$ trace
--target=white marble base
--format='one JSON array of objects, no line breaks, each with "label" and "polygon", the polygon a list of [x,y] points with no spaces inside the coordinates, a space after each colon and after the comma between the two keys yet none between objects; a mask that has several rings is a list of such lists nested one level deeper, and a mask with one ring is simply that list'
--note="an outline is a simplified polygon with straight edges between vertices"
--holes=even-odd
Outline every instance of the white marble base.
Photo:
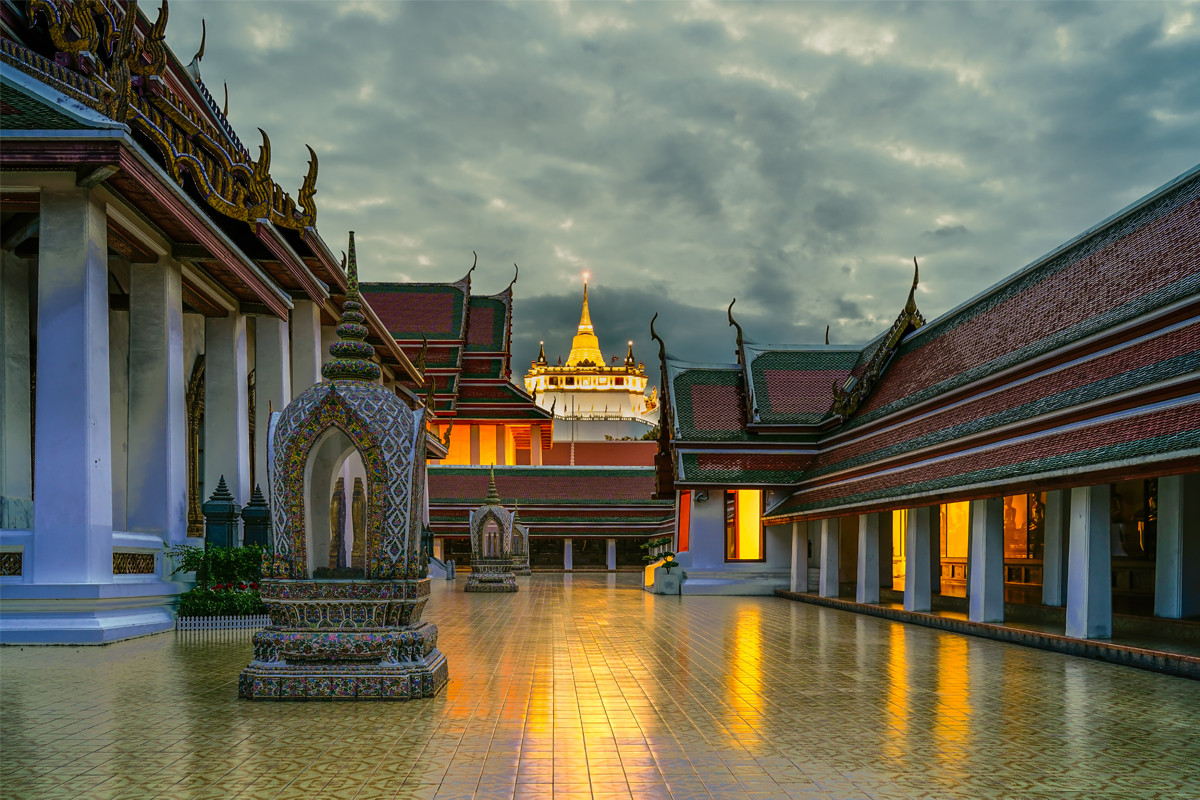
[{"label": "white marble base", "polygon": [[788,590],[790,586],[790,571],[775,571],[758,573],[740,572],[711,572],[686,569],[688,577],[683,581],[681,594],[686,595],[770,596],[778,589]]},{"label": "white marble base", "polygon": [[126,582],[106,584],[6,584],[0,587],[0,644],[101,644],[165,631],[174,628],[174,609],[179,594],[191,587],[183,583],[152,580],[141,582]]}]

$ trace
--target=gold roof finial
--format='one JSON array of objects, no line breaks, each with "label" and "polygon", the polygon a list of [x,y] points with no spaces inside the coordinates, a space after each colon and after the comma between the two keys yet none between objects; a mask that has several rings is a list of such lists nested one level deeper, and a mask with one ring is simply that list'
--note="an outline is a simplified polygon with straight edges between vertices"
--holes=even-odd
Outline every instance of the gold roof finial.
[{"label": "gold roof finial", "polygon": [[575,336],[572,343],[572,348],[567,360],[567,366],[587,365],[592,366],[604,366],[604,361],[590,316],[587,281],[590,273],[584,272],[584,290],[580,322]]}]

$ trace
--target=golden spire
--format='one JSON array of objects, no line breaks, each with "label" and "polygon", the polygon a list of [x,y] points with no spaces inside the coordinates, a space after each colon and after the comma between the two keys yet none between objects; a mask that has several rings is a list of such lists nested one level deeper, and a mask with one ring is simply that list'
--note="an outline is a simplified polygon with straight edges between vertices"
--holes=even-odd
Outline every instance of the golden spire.
[{"label": "golden spire", "polygon": [[587,273],[584,273],[584,294],[580,321],[577,332],[572,343],[572,348],[566,363],[567,367],[576,366],[588,361],[590,365],[603,366],[604,360],[590,317],[587,290]]}]

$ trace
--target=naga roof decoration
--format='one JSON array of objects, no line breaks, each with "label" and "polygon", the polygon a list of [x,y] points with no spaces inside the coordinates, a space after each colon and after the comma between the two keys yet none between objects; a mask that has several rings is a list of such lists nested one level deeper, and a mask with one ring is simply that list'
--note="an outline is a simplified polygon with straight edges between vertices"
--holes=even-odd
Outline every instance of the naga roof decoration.
[{"label": "naga roof decoration", "polygon": [[914,277],[905,306],[889,330],[882,338],[857,376],[853,375],[843,383],[833,381],[833,413],[844,419],[855,413],[879,379],[903,337],[909,332],[923,326],[926,321],[915,304],[915,292],[919,279],[919,266],[914,256]]},{"label": "naga roof decoration", "polygon": [[665,343],[655,329],[655,322],[659,313],[655,312],[650,322],[650,333],[653,340],[657,342],[660,365],[660,384],[662,388],[662,397],[657,439],[657,451],[654,458],[655,470],[655,499],[674,499],[675,483],[674,461],[671,446],[671,433],[675,414],[668,376]]},{"label": "naga roof decoration", "polygon": [[[168,55],[164,42],[169,6],[164,0],[154,23],[140,36],[138,32],[138,5],[132,0],[124,10],[109,0],[30,0],[30,24],[43,23],[57,52],[52,62],[7,37],[0,44],[0,59],[28,73],[90,108],[128,126],[135,136],[152,143],[162,158],[168,173],[183,188],[186,174],[204,201],[219,214],[254,226],[261,219],[302,234],[315,226],[317,211],[314,201],[319,160],[310,148],[309,167],[295,201],[270,176],[271,144],[266,132],[256,160],[240,144],[202,84],[197,84],[219,126],[199,115],[171,89],[167,81]],[[192,66],[203,56],[203,41]]]}]

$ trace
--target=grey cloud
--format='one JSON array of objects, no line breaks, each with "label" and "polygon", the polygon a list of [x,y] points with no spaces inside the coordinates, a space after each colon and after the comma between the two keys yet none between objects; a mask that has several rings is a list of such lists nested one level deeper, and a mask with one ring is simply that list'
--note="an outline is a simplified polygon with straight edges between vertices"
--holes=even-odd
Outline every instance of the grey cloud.
[{"label": "grey cloud", "polygon": [[577,320],[579,272],[592,270],[595,312],[606,352],[619,354],[628,338],[653,370],[647,323],[657,309],[673,352],[700,361],[729,360],[733,345],[723,310],[734,295],[748,336],[761,341],[822,341],[825,321],[836,318],[833,341],[864,342],[881,332],[906,297],[913,253],[922,257],[921,311],[935,317],[1195,164],[1200,130],[1200,31],[1166,34],[1185,7],[1174,4],[677,4],[408,3],[379,6],[380,18],[334,3],[247,2],[173,4],[167,39],[185,61],[198,45],[201,15],[208,20],[208,49],[201,71],[216,95],[228,79],[232,122],[248,141],[259,124],[272,134],[274,177],[294,194],[306,167],[308,142],[322,157],[317,199],[321,234],[336,249],[355,228],[364,279],[456,280],[480,251],[480,291],[503,289],[513,260],[522,266],[514,332],[520,373],[541,339],[558,340],[564,357]]}]

